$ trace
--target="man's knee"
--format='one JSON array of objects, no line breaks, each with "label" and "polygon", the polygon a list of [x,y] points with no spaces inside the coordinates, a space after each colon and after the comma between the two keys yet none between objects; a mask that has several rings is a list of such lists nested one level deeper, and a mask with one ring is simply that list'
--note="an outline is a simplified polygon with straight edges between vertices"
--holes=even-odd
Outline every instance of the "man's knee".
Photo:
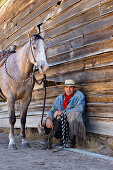
[{"label": "man's knee", "polygon": [[73,122],[74,121],[79,122],[77,123],[82,122],[83,122],[83,120],[82,116],[80,112],[70,112],[67,116],[67,117],[69,124]]}]

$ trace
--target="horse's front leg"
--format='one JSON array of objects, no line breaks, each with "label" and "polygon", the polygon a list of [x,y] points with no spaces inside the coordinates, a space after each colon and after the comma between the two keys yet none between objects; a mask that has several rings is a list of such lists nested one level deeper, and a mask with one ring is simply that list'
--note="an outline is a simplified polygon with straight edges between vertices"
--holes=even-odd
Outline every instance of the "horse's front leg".
[{"label": "horse's front leg", "polygon": [[31,97],[27,98],[27,100],[20,104],[20,114],[21,128],[21,133],[20,133],[22,140],[22,148],[29,148],[30,146],[27,140],[26,139],[25,129],[26,119],[28,107],[30,103],[31,99]]},{"label": "horse's front leg", "polygon": [[15,110],[15,101],[13,100],[9,100],[7,101],[8,105],[9,117],[10,128],[9,139],[9,149],[16,149],[16,145],[14,139],[14,126],[16,121]]}]

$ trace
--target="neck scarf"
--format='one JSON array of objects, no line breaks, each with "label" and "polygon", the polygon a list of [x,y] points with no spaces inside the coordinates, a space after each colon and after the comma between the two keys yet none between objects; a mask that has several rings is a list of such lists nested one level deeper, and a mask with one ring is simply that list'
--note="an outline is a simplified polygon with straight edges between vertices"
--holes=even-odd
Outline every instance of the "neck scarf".
[{"label": "neck scarf", "polygon": [[62,106],[63,104],[63,110],[65,110],[67,106],[69,101],[74,94],[74,92],[72,95],[68,96],[65,94],[64,93],[65,101],[64,99]]}]

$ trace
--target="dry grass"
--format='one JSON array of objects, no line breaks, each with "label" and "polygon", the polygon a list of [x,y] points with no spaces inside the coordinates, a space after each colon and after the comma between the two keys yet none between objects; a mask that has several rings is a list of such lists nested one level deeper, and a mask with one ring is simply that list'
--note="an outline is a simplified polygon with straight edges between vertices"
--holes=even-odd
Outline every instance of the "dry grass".
[{"label": "dry grass", "polygon": [[98,151],[99,146],[97,141],[92,137],[91,137],[87,139],[87,147],[89,151]]},{"label": "dry grass", "polygon": [[40,134],[39,134],[37,129],[35,128],[27,128],[26,131],[26,138],[30,140],[39,140],[40,138]]},{"label": "dry grass", "polygon": [[113,151],[113,141],[108,144],[108,145],[111,151]]},{"label": "dry grass", "polygon": [[87,150],[90,151],[96,152],[100,152],[105,148],[104,144],[102,144],[98,136],[95,136],[94,134],[92,135],[87,135]]},{"label": "dry grass", "polygon": [[0,128],[0,133],[10,134],[9,133],[9,128]]},{"label": "dry grass", "polygon": [[[84,144],[82,140],[80,140],[78,145],[75,145],[75,148],[83,149],[86,149],[88,151],[99,152],[103,150],[104,149],[104,145],[100,144],[99,143],[98,137],[97,137],[93,135],[87,135],[86,148],[84,146]],[[38,133],[38,132],[37,128],[26,128],[26,138],[29,140],[38,140],[42,138],[44,137],[42,136]],[[0,133],[10,134],[9,133],[9,128],[0,128]],[[112,142],[111,143],[110,142],[108,146],[112,152],[113,150],[113,142]],[[15,135],[19,135],[20,133],[20,129],[15,129]],[[54,138],[53,139],[53,143],[58,143],[59,141],[58,139]]]},{"label": "dry grass", "polygon": [[[37,129],[35,128],[26,128],[26,138],[30,140],[36,140],[40,139],[40,136]],[[10,134],[9,133],[9,128],[0,128],[0,133]],[[15,128],[14,133],[16,135],[20,135],[20,129],[19,128]]]}]

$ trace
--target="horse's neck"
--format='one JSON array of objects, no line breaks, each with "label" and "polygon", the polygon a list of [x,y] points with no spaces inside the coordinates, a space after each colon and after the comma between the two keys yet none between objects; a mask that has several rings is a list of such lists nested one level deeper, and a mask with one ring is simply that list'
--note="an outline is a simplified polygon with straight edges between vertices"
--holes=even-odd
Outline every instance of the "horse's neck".
[{"label": "horse's neck", "polygon": [[21,48],[17,53],[17,58],[18,68],[22,75],[23,73],[24,76],[28,76],[31,71],[32,71],[33,65],[29,60],[28,56],[30,55],[30,47],[29,42]]}]

